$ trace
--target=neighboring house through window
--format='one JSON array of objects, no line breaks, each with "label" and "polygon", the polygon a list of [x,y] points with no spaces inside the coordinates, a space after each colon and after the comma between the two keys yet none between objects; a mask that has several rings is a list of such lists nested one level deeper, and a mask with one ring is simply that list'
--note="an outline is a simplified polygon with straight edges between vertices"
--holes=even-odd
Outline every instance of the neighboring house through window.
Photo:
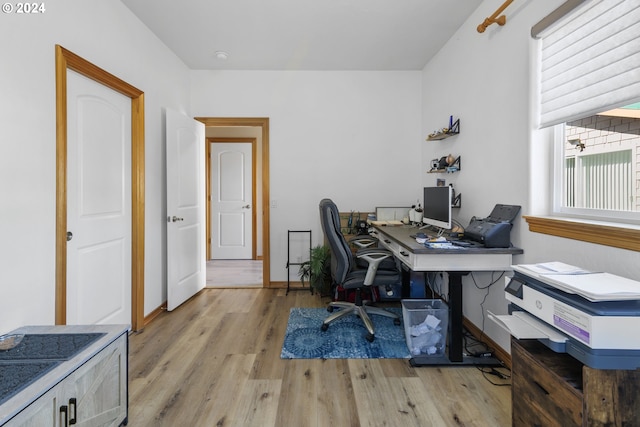
[{"label": "neighboring house through window", "polygon": [[556,211],[563,213],[573,213],[606,218],[620,216],[621,213],[636,213],[640,212],[640,103],[565,123],[563,129],[561,140],[557,144],[559,163],[556,170],[562,169],[562,178],[556,179]]}]

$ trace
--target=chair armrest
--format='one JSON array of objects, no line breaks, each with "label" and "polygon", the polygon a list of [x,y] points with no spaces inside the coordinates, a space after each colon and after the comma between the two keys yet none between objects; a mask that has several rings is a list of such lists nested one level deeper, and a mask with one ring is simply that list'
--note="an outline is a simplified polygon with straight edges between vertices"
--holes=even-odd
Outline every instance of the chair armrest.
[{"label": "chair armrest", "polygon": [[364,256],[369,255],[376,257],[382,256],[383,255],[387,255],[392,256],[393,254],[390,250],[380,247],[377,247],[373,248],[366,248],[360,249],[356,252],[355,257],[357,258],[361,258],[365,259]]},{"label": "chair armrest", "polygon": [[356,258],[363,259],[368,262],[368,268],[365,276],[364,283],[365,286],[369,286],[372,285],[379,266],[382,261],[394,255],[391,252],[384,249],[372,248],[359,250],[356,256]]},{"label": "chair armrest", "polygon": [[360,236],[356,236],[350,239],[348,243],[353,244],[359,248],[368,248],[378,243],[378,239],[368,235],[362,235]]}]

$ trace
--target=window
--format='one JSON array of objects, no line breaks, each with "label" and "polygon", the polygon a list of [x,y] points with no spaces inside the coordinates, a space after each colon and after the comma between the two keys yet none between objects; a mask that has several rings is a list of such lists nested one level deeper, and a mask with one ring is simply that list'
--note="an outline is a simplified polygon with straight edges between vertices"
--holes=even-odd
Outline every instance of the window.
[{"label": "window", "polygon": [[560,129],[556,143],[556,170],[559,174],[555,180],[555,212],[573,216],[629,222],[640,221],[640,103],[558,125]]},{"label": "window", "polygon": [[[550,216],[525,216],[531,231],[625,249],[640,251],[640,227],[639,194],[640,190],[639,105],[629,105],[640,100],[640,43],[636,40],[640,30],[640,1],[604,0],[594,1],[568,0],[532,28],[532,35],[536,40],[534,54],[537,65],[535,75],[537,91],[533,118],[539,129],[555,129],[554,171],[551,188],[552,199],[537,200]],[[534,134],[534,141],[541,142],[549,133],[545,130]],[[531,184],[537,189],[538,179]],[[545,175],[540,175],[541,182],[545,182]],[[535,151],[543,156],[544,149]],[[550,210],[547,204],[550,200],[553,205]],[[622,105],[628,107],[610,110]]]}]

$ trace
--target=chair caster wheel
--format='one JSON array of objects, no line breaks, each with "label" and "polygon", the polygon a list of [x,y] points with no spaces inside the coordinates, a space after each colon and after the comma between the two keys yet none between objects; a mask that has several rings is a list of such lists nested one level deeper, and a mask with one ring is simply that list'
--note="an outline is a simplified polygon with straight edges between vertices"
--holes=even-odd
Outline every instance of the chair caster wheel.
[{"label": "chair caster wheel", "polygon": [[393,320],[394,325],[399,326],[401,323],[400,319],[398,318],[397,318]]},{"label": "chair caster wheel", "polygon": [[322,324],[321,329],[322,331],[326,331],[328,329],[329,325],[327,324]]},{"label": "chair caster wheel", "polygon": [[366,337],[367,341],[372,342],[374,341],[375,336],[372,334],[367,334]]},{"label": "chair caster wheel", "polygon": [[331,313],[333,312],[334,308],[335,307],[329,306],[328,305],[327,310],[330,314]]}]

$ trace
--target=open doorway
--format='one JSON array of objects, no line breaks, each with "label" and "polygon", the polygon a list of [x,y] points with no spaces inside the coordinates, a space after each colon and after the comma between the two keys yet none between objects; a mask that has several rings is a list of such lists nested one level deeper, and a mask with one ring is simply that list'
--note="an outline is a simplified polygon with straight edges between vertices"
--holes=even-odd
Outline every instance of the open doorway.
[{"label": "open doorway", "polygon": [[[210,144],[212,138],[230,137],[229,138],[253,137],[257,138],[257,162],[254,188],[256,192],[256,201],[254,205],[256,216],[255,224],[256,236],[252,260],[221,260],[211,261],[210,245],[207,245],[207,286],[211,286],[210,276],[215,282],[217,287],[225,287],[221,284],[227,279],[230,288],[235,286],[230,277],[234,277],[236,282],[239,280],[255,282],[260,279],[260,287],[270,287],[269,205],[269,118],[224,118],[196,117],[195,119],[205,124],[206,128],[206,145]],[[211,216],[210,203],[207,203],[207,236],[211,236]],[[245,276],[241,280],[239,273]]]}]

